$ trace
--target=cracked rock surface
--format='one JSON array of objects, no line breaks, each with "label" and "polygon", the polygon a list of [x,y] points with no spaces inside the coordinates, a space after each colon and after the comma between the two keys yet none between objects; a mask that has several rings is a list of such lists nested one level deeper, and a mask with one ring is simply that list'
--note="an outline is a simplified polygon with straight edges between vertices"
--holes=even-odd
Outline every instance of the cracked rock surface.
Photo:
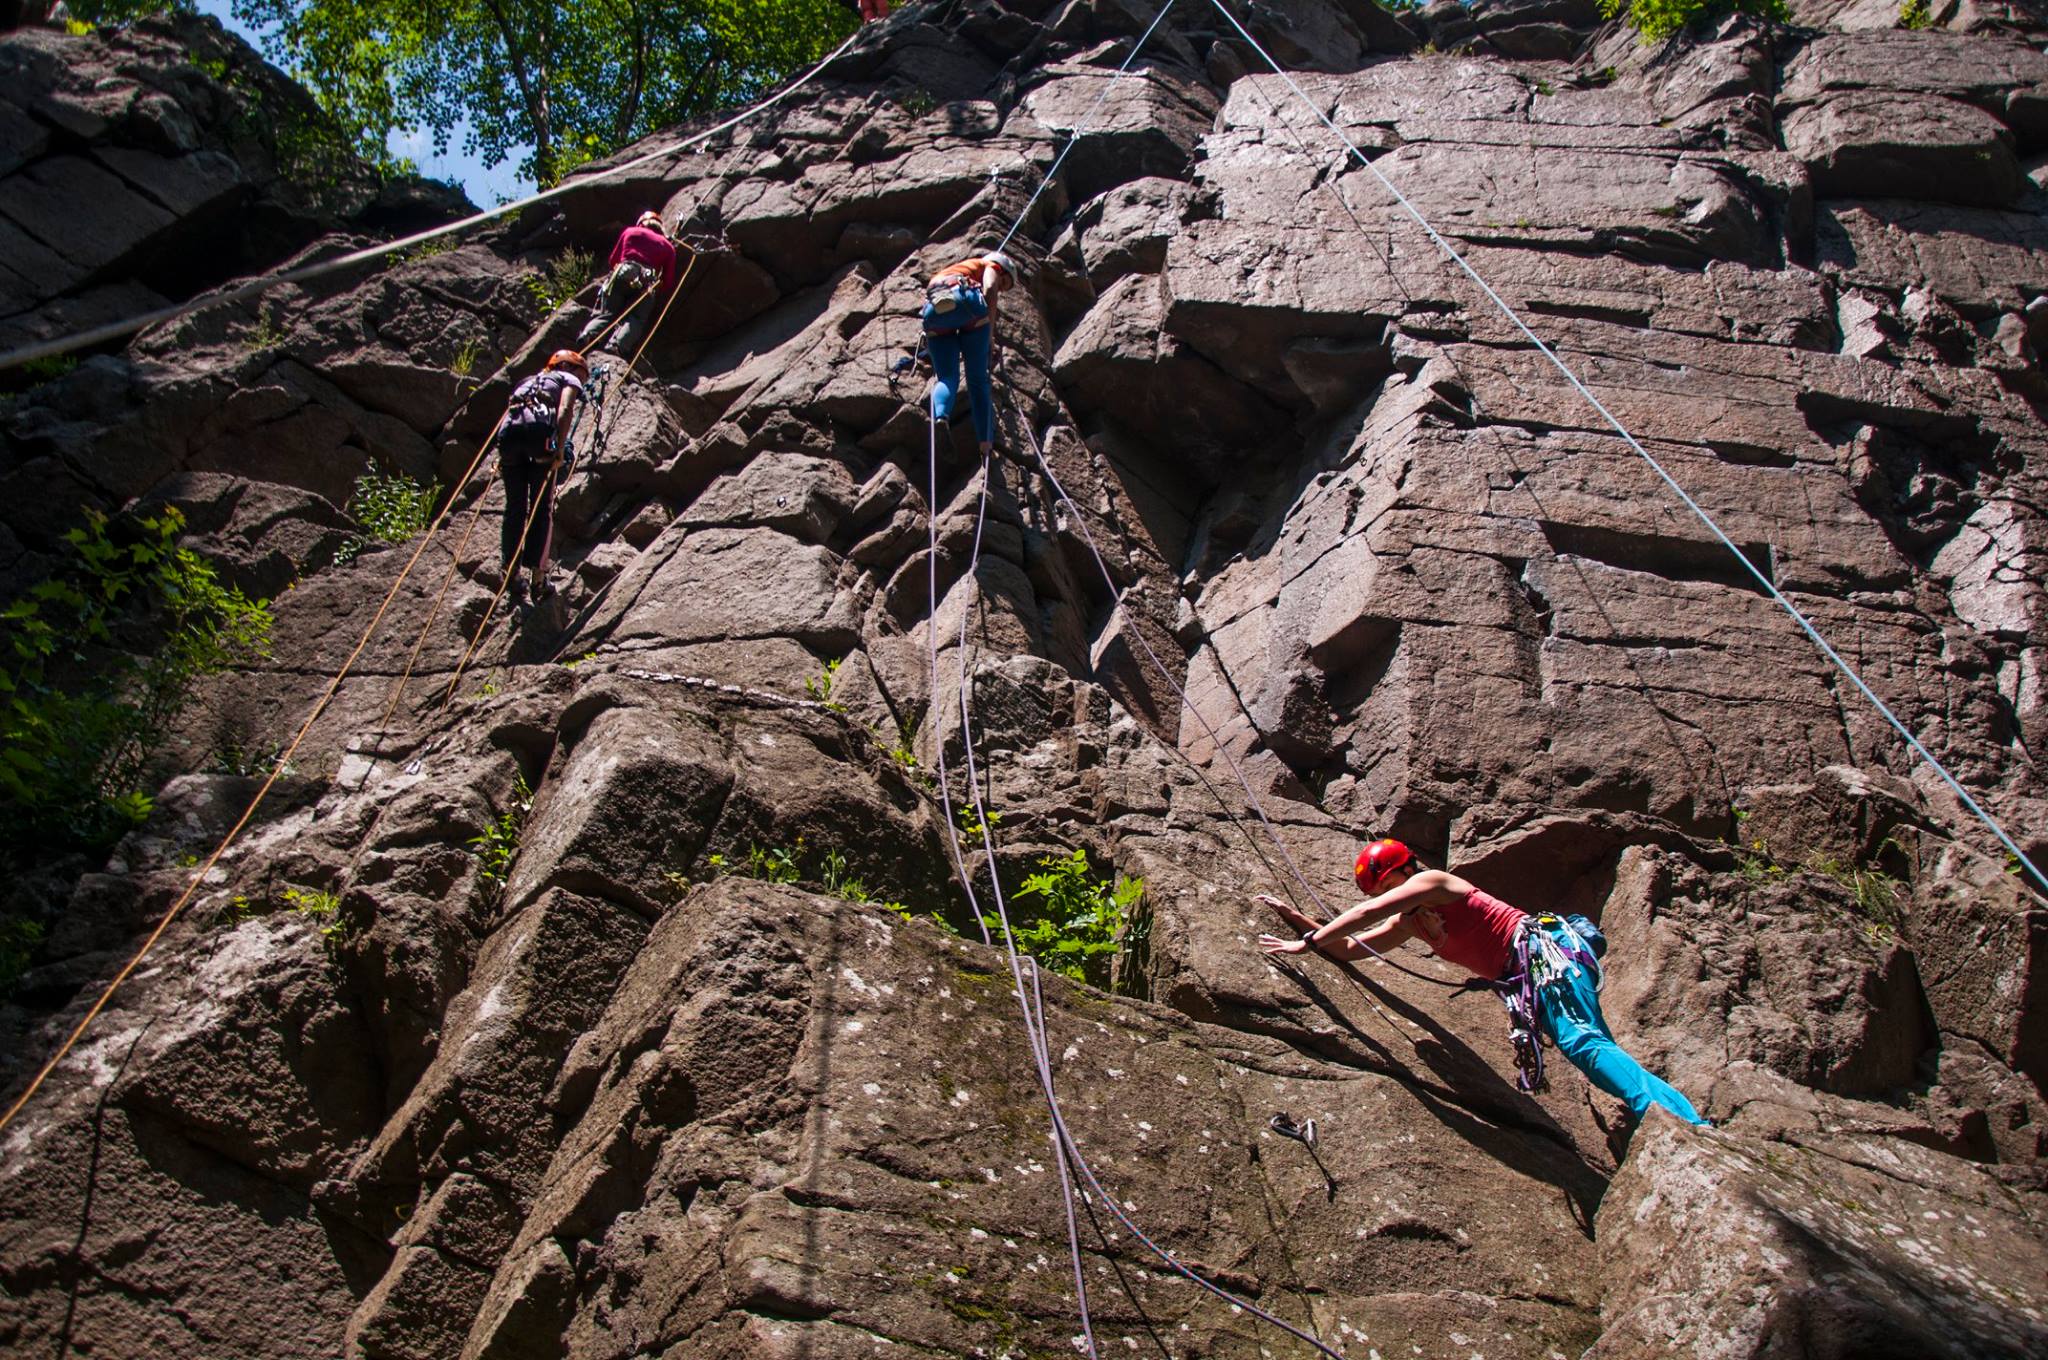
[{"label": "cracked rock surface", "polygon": [[[1307,103],[1206,6],[1179,7],[1121,81],[1110,79],[1155,11],[1124,0],[905,5],[775,114],[685,151],[679,128],[620,154],[668,153],[434,249],[199,313],[16,394],[0,417],[0,577],[10,598],[48,574],[81,510],[177,505],[224,575],[277,601],[272,657],[214,682],[179,723],[153,817],[105,858],[30,865],[4,904],[48,933],[0,1018],[0,1075],[18,1092],[178,895],[367,629],[368,643],[248,830],[0,1143],[0,1344],[11,1354],[394,1358],[1072,1355],[1080,1325],[1048,1122],[1007,960],[982,942],[955,865],[969,754],[991,820],[960,840],[984,910],[1058,853],[1145,883],[1108,991],[1045,978],[1046,1059],[1070,1129],[1116,1203],[1190,1267],[1352,1356],[2028,1357],[2048,1346],[2048,905],[1769,594],[1794,603],[2037,862],[2048,862],[2047,651],[2048,34],[2015,9],[1963,0],[1914,33],[1863,1],[1800,0],[1797,30],[1727,17],[1654,48],[1574,0],[1441,5],[1401,16],[1342,0],[1246,10]],[[84,222],[39,293],[0,276],[0,324],[49,335],[287,258],[316,260],[400,229],[372,201],[320,215],[232,115],[268,75],[229,89],[150,24],[113,36],[7,33],[0,233]],[[1280,968],[1255,951],[1266,891],[1341,910],[1361,839],[1391,834],[1522,908],[1587,912],[1610,939],[1603,1007],[1619,1041],[1686,1091],[1718,1128],[1630,1120],[1558,1058],[1546,1093],[1517,1090],[1500,1006],[1377,966]],[[513,381],[579,332],[594,291],[548,271],[651,205],[706,248],[646,353],[600,355],[613,380],[558,503],[558,597],[509,616],[495,601],[503,495],[479,450]],[[1017,218],[1028,286],[1003,302],[998,459],[925,419],[923,371],[900,374],[928,274],[999,239]],[[1178,1279],[1091,1195],[1077,1210],[1089,1301],[1103,1355],[1296,1356],[1308,1348]],[[437,535],[343,560],[351,483],[369,467],[440,479],[451,513]],[[1389,197],[1381,175],[1418,207],[1731,539],[1740,560]],[[266,249],[202,279],[191,238],[233,184]],[[1316,1155],[1268,1129],[1276,1110],[1318,1124]]]}]

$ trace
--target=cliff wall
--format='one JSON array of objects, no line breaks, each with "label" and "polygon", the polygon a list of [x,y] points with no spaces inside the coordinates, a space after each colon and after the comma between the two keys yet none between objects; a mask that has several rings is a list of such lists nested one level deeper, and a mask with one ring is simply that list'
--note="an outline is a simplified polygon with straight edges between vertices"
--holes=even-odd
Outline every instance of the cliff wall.
[{"label": "cliff wall", "polygon": [[[51,932],[4,1016],[18,1091],[238,816],[256,781],[222,753],[276,750],[368,629],[370,641],[252,827],[0,1144],[0,1341],[19,1354],[804,1357],[1072,1354],[1079,1327],[1053,1147],[1006,961],[981,943],[953,871],[968,694],[986,826],[962,839],[1012,893],[1049,853],[1145,881],[1111,992],[1045,979],[1046,1052],[1072,1134],[1125,1212],[1186,1263],[1351,1356],[2023,1356],[2047,1350],[2048,913],[1992,840],[1733,558],[1328,133],[1328,116],[1458,247],[2040,863],[2048,806],[2035,756],[2048,732],[2048,384],[2048,54],[2026,14],[1964,2],[1918,33],[1868,5],[1797,5],[1797,27],[1730,17],[1653,47],[1574,0],[1436,7],[1398,20],[1359,0],[1253,8],[1250,32],[1295,73],[1299,95],[1208,5],[1183,0],[1117,80],[1153,10],[1115,0],[904,6],[781,111],[689,150],[678,128],[621,156],[677,149],[433,250],[187,317],[17,396],[4,418],[0,567],[19,586],[47,572],[77,507],[175,503],[233,579],[278,596],[273,659],[218,682],[180,728],[182,770],[108,863],[54,862],[10,890]],[[1596,915],[1611,943],[1604,1007],[1618,1037],[1720,1125],[1629,1121],[1560,1060],[1544,1095],[1516,1090],[1500,1005],[1388,970],[1278,967],[1254,950],[1267,891],[1344,906],[1359,841],[1387,833],[1522,907]],[[615,355],[597,439],[561,492],[558,599],[492,623],[502,494],[483,463],[434,539],[335,563],[350,483],[368,466],[461,480],[515,380],[578,332],[595,290],[548,310],[533,280],[648,205],[708,243],[645,356]],[[1029,286],[1004,304],[998,459],[926,421],[922,372],[900,373],[929,273],[1000,238],[1019,214]],[[1175,1278],[1092,1196],[1079,1223],[1102,1354],[1308,1355],[1307,1347]],[[32,32],[0,38],[0,56],[46,82],[21,108],[48,141],[81,97],[58,75],[129,40]],[[123,261],[185,250],[166,225],[71,281],[30,280],[17,309],[41,335],[132,288]],[[354,217],[291,249],[317,260],[385,229]],[[1318,1122],[1316,1155],[1267,1129],[1276,1111]],[[51,155],[107,160],[103,132],[73,129]],[[745,871],[750,853],[788,852],[795,882]],[[284,910],[285,890],[333,895],[332,915]],[[1062,138],[1086,134],[1026,212]]]}]

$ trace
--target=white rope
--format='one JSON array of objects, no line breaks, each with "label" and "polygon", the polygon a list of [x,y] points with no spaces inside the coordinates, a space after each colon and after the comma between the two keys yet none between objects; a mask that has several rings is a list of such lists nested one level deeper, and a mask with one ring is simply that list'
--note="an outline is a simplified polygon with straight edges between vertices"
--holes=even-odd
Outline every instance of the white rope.
[{"label": "white rope", "polygon": [[1374,178],[1442,251],[1567,381],[1731,553],[1742,566],[1913,749],[2047,891],[2048,876],[2032,862],[2012,837],[1903,723],[1795,604],[1746,556],[1727,533],[1599,399],[1553,349],[1534,333],[1521,317],[1409,199],[1309,96],[1220,0],[1210,2]]},{"label": "white rope", "polygon": [[1061,150],[997,247],[999,251],[1007,247],[1040,197],[1051,184],[1068,155],[1081,139],[1085,125],[1091,121],[1119,80],[1127,73],[1137,56],[1173,6],[1176,0],[1167,0],[1110,80],[1081,119],[1077,120],[1065,146]]},{"label": "white rope", "polygon": [[302,283],[445,236],[463,231],[661,159],[674,156],[769,109],[803,86],[855,43],[864,30],[859,29],[794,82],[742,112],[696,135],[540,192],[454,222],[293,270],[254,279],[231,289],[52,340],[33,343],[0,355],[0,370],[86,348],[212,307],[237,303],[283,285]]}]

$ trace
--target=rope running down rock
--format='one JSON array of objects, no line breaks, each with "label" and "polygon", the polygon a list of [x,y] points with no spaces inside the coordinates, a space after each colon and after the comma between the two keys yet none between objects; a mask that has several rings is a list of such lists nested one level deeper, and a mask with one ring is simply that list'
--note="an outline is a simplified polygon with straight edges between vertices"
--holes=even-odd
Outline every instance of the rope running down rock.
[{"label": "rope running down rock", "polygon": [[[365,629],[284,751],[278,756],[264,780],[237,821],[203,863],[193,873],[189,883],[126,965],[115,975],[67,1037],[0,1119],[0,1132],[5,1130],[77,1043],[89,1025],[187,907],[212,870],[249,822],[312,728],[336,694],[427,547],[452,510],[455,499],[451,496],[420,537],[420,542],[391,585]],[[457,484],[468,481],[499,428],[495,425]]]},{"label": "rope running down rock", "polygon": [[2043,889],[2048,891],[2048,878],[1998,822],[1904,724],[1806,616],[1740,548],[1709,514],[1598,398],[1570,366],[1528,326],[1521,316],[1439,231],[1413,203],[1307,94],[1220,0],[1210,0],[1215,8],[1375,179],[1452,263],[1468,276],[1494,306],[1523,335],[1687,507],[1823,653],[1850,680],[1875,709],[1995,836]]}]

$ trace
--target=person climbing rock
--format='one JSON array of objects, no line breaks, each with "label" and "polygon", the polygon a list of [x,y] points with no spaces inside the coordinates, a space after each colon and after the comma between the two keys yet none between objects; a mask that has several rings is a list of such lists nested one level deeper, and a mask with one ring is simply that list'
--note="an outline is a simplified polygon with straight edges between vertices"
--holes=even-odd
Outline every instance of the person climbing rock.
[{"label": "person climbing rock", "polygon": [[554,495],[566,466],[567,436],[591,373],[587,362],[579,352],[564,349],[552,354],[542,371],[522,381],[513,390],[497,440],[501,477],[507,495],[501,530],[501,558],[508,581],[507,592],[514,607],[527,602],[527,585],[517,574],[524,565],[532,578],[532,597],[542,601],[553,595],[548,573]]},{"label": "person climbing rock", "polygon": [[982,456],[992,452],[995,420],[989,369],[994,348],[1000,294],[1018,283],[1018,268],[1012,257],[999,249],[985,256],[971,257],[942,269],[927,284],[927,300],[921,315],[934,374],[933,402],[936,419],[944,423],[952,418],[958,403],[963,363],[973,423]]},{"label": "person climbing rock", "polygon": [[841,0],[844,7],[855,11],[859,16],[863,24],[887,18],[889,11],[889,0]]},{"label": "person climbing rock", "polygon": [[1368,845],[1355,862],[1354,879],[1369,898],[1321,925],[1280,898],[1260,893],[1257,898],[1301,934],[1296,938],[1261,935],[1258,946],[1267,954],[1300,954],[1313,950],[1338,959],[1359,959],[1418,938],[1443,958],[1484,979],[1497,979],[1517,1023],[1517,1048],[1528,1090],[1541,1084],[1540,1033],[1600,1089],[1625,1101],[1639,1119],[1654,1104],[1693,1124],[1706,1123],[1683,1094],[1646,1069],[1614,1041],[1598,1005],[1596,952],[1569,921],[1522,912],[1454,874],[1422,867],[1406,844],[1385,838]]},{"label": "person climbing rock", "polygon": [[602,342],[607,349],[630,354],[655,322],[655,302],[649,294],[672,291],[677,284],[677,251],[664,230],[660,214],[648,211],[621,232],[608,260],[610,270],[600,291],[596,310],[576,339],[579,347],[594,345],[614,319],[631,308],[631,313]]}]

